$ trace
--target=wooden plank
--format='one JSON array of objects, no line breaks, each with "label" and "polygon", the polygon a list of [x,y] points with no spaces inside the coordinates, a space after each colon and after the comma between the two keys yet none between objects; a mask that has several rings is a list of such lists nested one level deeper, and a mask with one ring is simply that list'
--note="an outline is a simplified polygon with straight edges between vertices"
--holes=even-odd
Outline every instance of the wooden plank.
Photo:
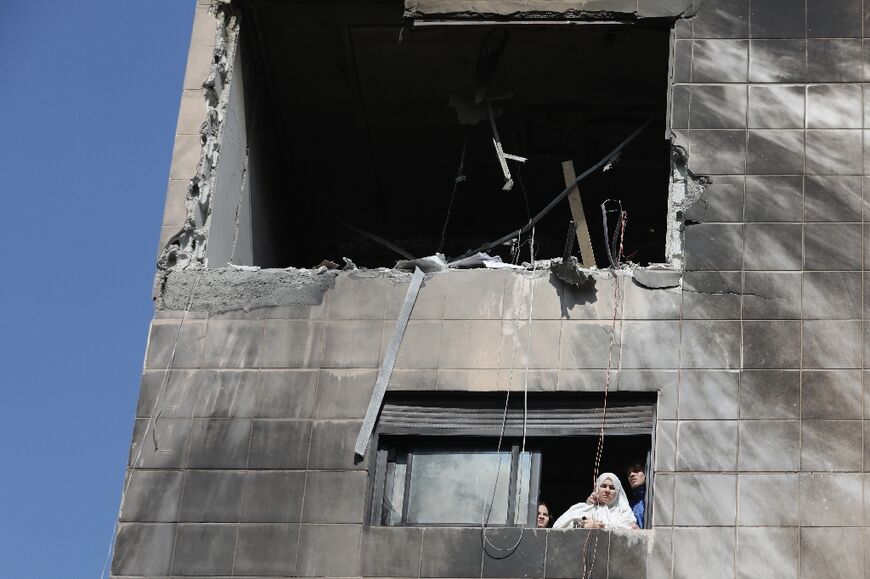
[{"label": "wooden plank", "polygon": [[[588,227],[579,191],[579,184],[568,195],[569,204],[573,219],[576,225],[576,234],[581,254],[581,265],[587,268],[595,266],[596,262]],[[566,186],[572,184],[576,178],[573,162],[569,160],[562,163],[563,174]]]}]

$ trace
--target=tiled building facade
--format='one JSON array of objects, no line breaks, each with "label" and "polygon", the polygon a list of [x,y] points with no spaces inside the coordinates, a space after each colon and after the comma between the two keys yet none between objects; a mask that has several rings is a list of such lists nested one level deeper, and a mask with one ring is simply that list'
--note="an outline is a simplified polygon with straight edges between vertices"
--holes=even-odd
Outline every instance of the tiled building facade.
[{"label": "tiled building facade", "polygon": [[[599,532],[594,562],[580,556],[589,531],[526,530],[516,551],[504,559],[483,548],[480,528],[370,526],[366,519],[371,457],[355,461],[353,447],[408,286],[410,273],[380,270],[333,271],[206,269],[196,258],[177,266],[164,260],[155,288],[157,309],[151,329],[112,569],[116,577],[580,577],[588,561],[592,577],[857,578],[870,576],[870,455],[867,356],[868,204],[864,193],[870,161],[864,149],[870,121],[870,46],[863,38],[870,11],[858,0],[707,0],[703,3],[600,0],[578,2],[577,10],[670,20],[673,26],[670,122],[674,144],[686,148],[690,172],[710,179],[703,196],[685,215],[683,276],[675,286],[653,289],[634,282],[630,274],[598,273],[592,290],[567,287],[549,271],[468,270],[428,274],[412,313],[389,385],[391,391],[498,392],[522,390],[527,366],[529,389],[536,392],[601,391],[613,328],[622,357],[617,390],[655,393],[654,499],[650,529],[633,532]],[[245,21],[231,20],[232,6],[200,1],[196,13],[166,203],[161,249],[186,227],[195,209],[189,184],[202,176],[214,134],[205,132],[212,112],[204,95],[231,90],[232,59],[218,59]],[[512,543],[517,529],[494,530],[489,539]],[[619,300],[619,320],[613,324],[614,299]],[[520,348],[509,348],[515,332]]]}]

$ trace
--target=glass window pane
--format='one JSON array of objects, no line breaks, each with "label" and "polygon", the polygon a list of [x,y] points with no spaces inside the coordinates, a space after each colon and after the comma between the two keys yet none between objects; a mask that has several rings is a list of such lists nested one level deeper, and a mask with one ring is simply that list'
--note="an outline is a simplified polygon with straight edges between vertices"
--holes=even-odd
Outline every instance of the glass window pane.
[{"label": "glass window pane", "polygon": [[396,526],[401,524],[404,499],[404,494],[406,474],[406,456],[401,456],[394,462],[387,463],[386,482],[383,502],[382,515],[382,524],[389,526]]},{"label": "glass window pane", "polygon": [[488,524],[506,524],[511,464],[510,452],[481,451],[469,452],[444,452],[420,451],[413,454],[408,511],[408,524],[461,524],[480,525],[484,519],[484,511],[488,511]]},{"label": "glass window pane", "polygon": [[531,452],[525,452],[520,454],[518,467],[516,497],[516,501],[515,524],[521,524],[531,523],[528,519],[528,507],[529,489],[531,477]]}]

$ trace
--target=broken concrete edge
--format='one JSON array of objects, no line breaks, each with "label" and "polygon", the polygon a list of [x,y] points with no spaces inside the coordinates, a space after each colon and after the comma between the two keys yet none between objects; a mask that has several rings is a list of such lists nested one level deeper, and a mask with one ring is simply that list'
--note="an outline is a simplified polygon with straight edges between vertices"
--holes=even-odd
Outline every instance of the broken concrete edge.
[{"label": "broken concrete edge", "polygon": [[706,206],[706,193],[708,185],[712,182],[709,177],[696,175],[689,168],[689,153],[676,134],[671,133],[671,172],[668,197],[667,226],[665,241],[665,253],[668,266],[675,270],[682,270],[684,266],[684,235],[686,226],[691,224],[686,222],[686,215],[693,210],[697,214],[697,208],[701,207],[701,220]]},{"label": "broken concrete edge", "polygon": [[[199,267],[180,270],[161,270],[157,272],[153,288],[154,308],[159,312],[182,312],[187,310],[209,314],[223,314],[242,311],[247,312],[267,308],[321,306],[325,293],[335,287],[338,276],[346,276],[355,279],[387,279],[398,283],[410,283],[412,272],[384,268],[345,270],[287,268],[283,269],[265,269],[232,267],[220,268]],[[578,273],[592,282],[617,278],[634,278],[635,284],[646,289],[656,290],[680,287],[683,272],[659,266],[640,268],[626,264],[621,269],[582,269]],[[474,271],[510,272],[514,275],[539,278],[552,277],[558,278],[551,268],[562,260],[542,260],[533,268],[512,270],[480,268]],[[426,273],[426,280],[438,275],[455,275],[465,269]]]},{"label": "broken concrete edge", "polygon": [[206,116],[200,130],[201,153],[196,172],[190,181],[185,202],[187,214],[181,229],[169,239],[159,255],[157,263],[160,270],[183,269],[193,266],[206,265],[206,250],[212,210],[212,198],[215,188],[216,167],[219,161],[222,135],[233,75],[233,64],[238,43],[240,19],[240,14],[231,7],[229,0],[213,0],[209,13],[216,20],[215,37],[215,46],[208,76],[202,87],[206,108]]}]

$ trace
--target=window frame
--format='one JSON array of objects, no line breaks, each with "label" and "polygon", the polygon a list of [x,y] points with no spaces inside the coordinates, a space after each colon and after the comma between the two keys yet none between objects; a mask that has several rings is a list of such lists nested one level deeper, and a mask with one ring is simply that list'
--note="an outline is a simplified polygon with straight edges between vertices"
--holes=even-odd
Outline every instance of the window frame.
[{"label": "window frame", "polygon": [[[473,427],[454,430],[426,426],[412,427],[385,427],[378,421],[369,450],[369,474],[364,522],[365,526],[406,527],[480,527],[463,523],[407,523],[411,473],[413,468],[413,452],[409,449],[414,444],[449,450],[465,445],[468,450],[484,449],[490,442],[495,452],[498,438],[486,429],[475,435]],[[569,433],[562,427],[548,434],[536,433],[527,436],[526,450],[531,456],[531,469],[527,502],[528,512],[524,522],[516,520],[516,491],[520,444],[516,433],[505,434],[502,449],[511,448],[511,467],[508,491],[508,510],[505,524],[486,523],[490,527],[535,527],[540,488],[543,451],[537,447],[536,440],[567,437],[592,439],[596,436],[587,432]],[[656,393],[624,392],[615,395],[617,404],[627,402],[649,407],[652,414],[650,431],[633,429],[605,433],[605,437],[618,436],[650,436],[650,444],[646,454],[645,474],[646,478],[644,528],[651,529],[657,414],[657,400],[643,395]],[[387,467],[391,454],[400,448],[408,452],[401,520],[397,525],[385,524],[382,517],[386,488]],[[600,392],[551,392],[552,411],[558,411],[559,402],[582,400],[583,396],[604,394]],[[464,399],[468,402],[473,402],[475,393],[443,392],[427,397],[435,405],[447,399]],[[404,395],[421,396],[421,392],[390,392],[384,404]],[[594,410],[595,404],[591,400],[581,405]],[[392,445],[384,449],[382,442],[388,442]],[[506,393],[498,393],[496,397],[503,397]],[[514,393],[521,399],[522,392]],[[543,393],[534,393],[536,398]]]}]

